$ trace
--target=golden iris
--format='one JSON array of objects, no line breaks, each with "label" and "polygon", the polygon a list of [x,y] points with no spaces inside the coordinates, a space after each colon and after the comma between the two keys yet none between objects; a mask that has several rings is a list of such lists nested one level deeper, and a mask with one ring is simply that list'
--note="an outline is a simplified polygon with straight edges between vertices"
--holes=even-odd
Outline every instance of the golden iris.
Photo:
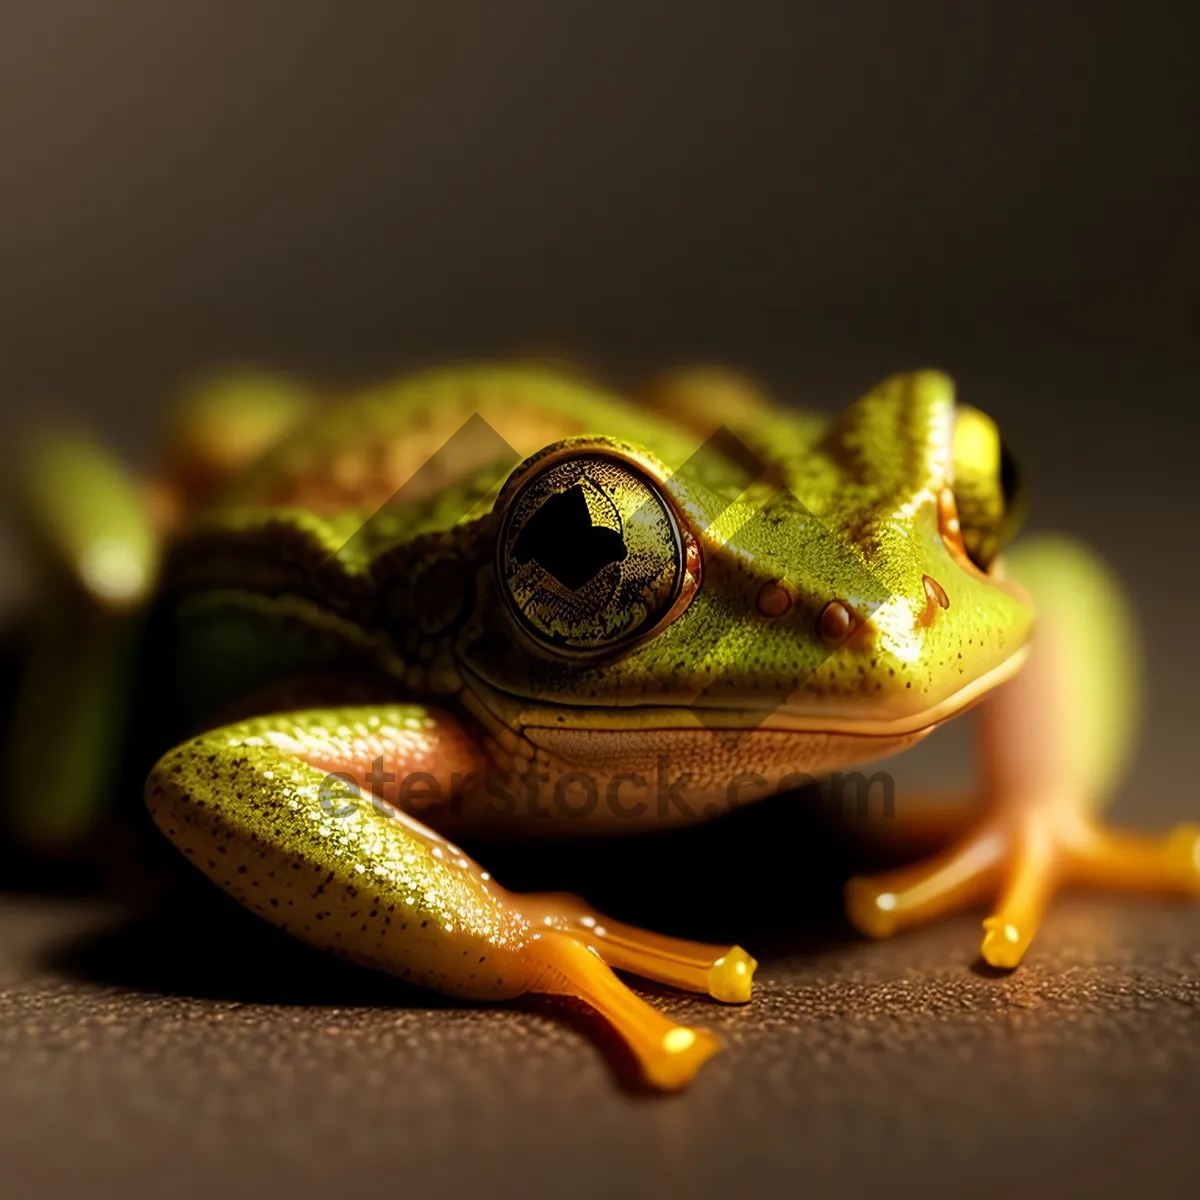
[{"label": "golden iris", "polygon": [[499,543],[499,570],[503,592],[519,625],[540,642],[566,650],[612,649],[645,634],[669,611],[684,578],[684,546],[673,511],[654,483],[639,470],[614,456],[582,455],[551,464],[523,484],[507,508]]}]

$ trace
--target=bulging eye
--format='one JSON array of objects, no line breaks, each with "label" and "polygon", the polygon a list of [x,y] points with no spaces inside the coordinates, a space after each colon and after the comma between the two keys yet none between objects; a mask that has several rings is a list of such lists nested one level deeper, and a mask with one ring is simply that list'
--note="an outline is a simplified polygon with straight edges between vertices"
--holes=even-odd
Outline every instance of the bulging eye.
[{"label": "bulging eye", "polygon": [[1024,494],[1015,460],[993,421],[978,410],[960,405],[956,420],[954,440],[954,486],[963,547],[974,564],[984,571],[989,570],[1000,551],[1016,534],[1024,515]]},{"label": "bulging eye", "polygon": [[552,463],[521,484],[506,509],[498,546],[499,581],[510,610],[523,629],[541,644],[567,651],[608,651],[646,635],[676,608],[685,587],[695,581],[689,566],[696,552],[689,536],[682,533],[670,504],[647,475],[622,460],[602,454],[586,454]]}]

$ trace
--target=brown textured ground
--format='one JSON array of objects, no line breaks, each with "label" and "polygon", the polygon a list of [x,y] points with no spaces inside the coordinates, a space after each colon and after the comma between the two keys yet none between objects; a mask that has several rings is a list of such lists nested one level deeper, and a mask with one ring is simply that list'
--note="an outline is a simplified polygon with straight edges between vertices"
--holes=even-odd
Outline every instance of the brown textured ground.
[{"label": "brown textured ground", "polygon": [[[637,1091],[620,1048],[587,1013],[548,1002],[495,1010],[441,1001],[323,958],[255,922],[205,890],[140,917],[94,901],[12,896],[0,903],[0,1153],[6,1197],[66,1195],[355,1195],[611,1194],[725,1196],[742,1188],[807,1195],[946,1194],[1196,1194],[1200,1181],[1200,908],[1079,896],[1059,904],[1026,968],[1002,978],[970,964],[978,922],[966,916],[879,946],[858,941],[839,921],[829,880],[842,868],[821,852],[795,876],[786,869],[798,818],[782,809],[735,818],[759,852],[724,881],[746,901],[750,945],[764,960],[754,1004],[735,1010],[661,991],[654,999],[679,1017],[717,1029],[728,1046],[685,1095],[663,1098]],[[734,920],[693,875],[716,863],[727,834],[685,833],[676,876],[643,895],[642,912],[673,928],[721,927]],[[650,876],[654,844],[560,860],[620,909],[619,895]],[[794,891],[803,921],[785,920],[782,901]]]}]

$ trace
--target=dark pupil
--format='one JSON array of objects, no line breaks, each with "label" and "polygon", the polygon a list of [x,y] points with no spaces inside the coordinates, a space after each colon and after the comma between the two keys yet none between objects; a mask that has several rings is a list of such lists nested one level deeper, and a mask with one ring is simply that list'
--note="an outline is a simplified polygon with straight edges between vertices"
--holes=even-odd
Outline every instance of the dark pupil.
[{"label": "dark pupil", "polygon": [[565,587],[576,590],[592,579],[607,565],[625,560],[627,551],[621,534],[605,527],[593,525],[582,487],[577,485],[546,500],[530,519],[520,533],[513,548],[514,557],[521,564],[534,560]]},{"label": "dark pupil", "polygon": [[1006,512],[1010,510],[1015,506],[1018,499],[1020,484],[1020,477],[1016,461],[1005,441],[1001,438],[1000,451],[1000,477],[1001,489]]}]

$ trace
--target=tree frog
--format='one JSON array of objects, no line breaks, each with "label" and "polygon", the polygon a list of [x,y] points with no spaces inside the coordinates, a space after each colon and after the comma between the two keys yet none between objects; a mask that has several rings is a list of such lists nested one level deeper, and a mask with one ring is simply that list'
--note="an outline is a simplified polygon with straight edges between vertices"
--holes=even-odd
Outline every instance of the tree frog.
[{"label": "tree frog", "polygon": [[[201,873],[263,918],[328,952],[459,997],[497,1001],[536,991],[579,997],[613,1023],[655,1087],[681,1088],[718,1047],[711,1033],[674,1024],[621,982],[614,969],[737,1004],[749,1001],[755,961],[742,947],[679,940],[614,921],[570,895],[512,894],[454,842],[469,832],[543,837],[633,833],[719,813],[823,773],[905,750],[955,715],[981,703],[977,823],[932,859],[846,884],[849,920],[876,938],[984,899],[982,957],[998,969],[1018,966],[1053,894],[1064,883],[1200,894],[1200,830],[1190,824],[1160,838],[1113,829],[1097,817],[1130,754],[1136,721],[1136,638],[1121,588],[1090,550],[1057,536],[1009,547],[1019,508],[1015,469],[993,421],[957,400],[951,379],[933,370],[894,376],[833,418],[778,406],[741,377],[714,370],[680,371],[629,397],[562,371],[503,364],[429,371],[329,402],[266,379],[224,381],[185,405],[160,476],[140,485],[91,443],[60,436],[30,455],[26,510],[72,599],[52,605],[19,714],[18,773],[33,777],[49,743],[78,763],[112,741],[117,706],[100,701],[103,683],[153,694],[140,723],[161,755],[144,785],[153,823]],[[83,821],[90,778],[78,769],[41,786],[27,820],[51,832]],[[151,652],[139,677],[119,666],[131,621]],[[76,701],[51,688],[69,628]],[[37,713],[58,712],[39,743]]]}]

